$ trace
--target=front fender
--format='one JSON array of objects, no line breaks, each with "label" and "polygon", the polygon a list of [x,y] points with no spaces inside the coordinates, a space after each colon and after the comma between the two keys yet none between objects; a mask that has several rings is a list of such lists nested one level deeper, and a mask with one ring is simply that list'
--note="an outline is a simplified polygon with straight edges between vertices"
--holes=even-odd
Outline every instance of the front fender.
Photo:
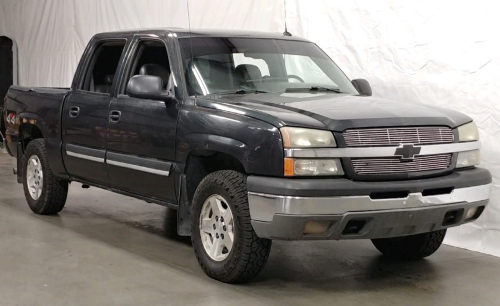
[{"label": "front fender", "polygon": [[247,172],[249,167],[248,162],[248,150],[249,152],[248,145],[238,140],[222,136],[206,134],[202,133],[192,133],[194,134],[187,135],[185,139],[186,142],[191,144],[188,156],[194,151],[203,150],[225,153],[234,157],[242,164]]},{"label": "front fender", "polygon": [[207,150],[225,153],[234,157],[239,160],[248,174],[257,174],[269,176],[283,176],[283,149],[281,135],[278,129],[270,124],[256,119],[232,113],[224,112],[219,110],[194,107],[181,110],[177,132],[177,158],[181,164],[185,164],[190,153],[197,149]]}]

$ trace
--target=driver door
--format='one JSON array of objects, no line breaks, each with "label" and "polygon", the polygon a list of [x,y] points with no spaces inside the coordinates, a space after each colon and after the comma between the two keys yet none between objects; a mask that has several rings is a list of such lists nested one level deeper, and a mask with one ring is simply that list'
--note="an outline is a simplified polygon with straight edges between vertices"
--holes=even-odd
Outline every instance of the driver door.
[{"label": "driver door", "polygon": [[108,151],[106,157],[107,169],[111,186],[120,190],[169,202],[176,203],[174,180],[172,173],[175,166],[175,133],[178,111],[178,100],[168,102],[130,97],[126,93],[126,85],[133,75],[153,75],[161,77],[166,88],[171,72],[167,49],[164,41],[154,38],[136,36],[132,46],[133,59],[125,70],[121,83],[121,91],[111,102],[109,106],[109,121],[106,139]]}]

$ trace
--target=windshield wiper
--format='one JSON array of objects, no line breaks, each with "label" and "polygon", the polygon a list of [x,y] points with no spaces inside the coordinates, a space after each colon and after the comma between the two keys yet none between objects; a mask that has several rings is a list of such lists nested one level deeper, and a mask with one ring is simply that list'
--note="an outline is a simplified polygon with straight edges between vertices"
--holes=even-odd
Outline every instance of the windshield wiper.
[{"label": "windshield wiper", "polygon": [[216,95],[235,94],[250,94],[255,93],[253,94],[262,93],[271,93],[268,91],[266,91],[254,89],[239,89],[237,90],[220,92],[212,93]]},{"label": "windshield wiper", "polygon": [[319,90],[326,91],[330,91],[338,93],[343,93],[337,88],[333,88],[321,86],[310,86],[312,87],[304,88],[288,88],[287,87],[286,92],[294,92],[313,91],[321,91]]}]

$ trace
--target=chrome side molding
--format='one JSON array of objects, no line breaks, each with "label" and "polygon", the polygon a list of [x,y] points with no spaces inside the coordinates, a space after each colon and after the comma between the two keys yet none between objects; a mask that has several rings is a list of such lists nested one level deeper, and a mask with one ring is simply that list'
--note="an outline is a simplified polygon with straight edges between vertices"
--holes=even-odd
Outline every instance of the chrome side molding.
[{"label": "chrome side molding", "polygon": [[148,158],[113,152],[106,152],[106,163],[110,165],[121,167],[144,172],[165,176],[169,176],[172,163],[170,162],[160,160],[153,158]]},{"label": "chrome side molding", "polygon": [[103,150],[94,149],[76,145],[71,144],[67,144],[65,148],[66,152],[67,155],[73,157],[92,161],[102,163],[106,162],[105,161],[105,151]]},{"label": "chrome side molding", "polygon": [[172,165],[173,163],[152,158],[146,158],[127,154],[123,154],[79,146],[71,144],[66,144],[66,154],[69,156],[86,160],[102,163],[109,165],[120,167],[163,176],[169,176]]}]

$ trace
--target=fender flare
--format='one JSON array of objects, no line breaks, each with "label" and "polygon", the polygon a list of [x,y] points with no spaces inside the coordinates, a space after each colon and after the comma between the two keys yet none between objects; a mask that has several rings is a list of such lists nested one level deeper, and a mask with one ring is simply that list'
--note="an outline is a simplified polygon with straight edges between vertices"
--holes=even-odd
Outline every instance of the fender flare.
[{"label": "fender flare", "polygon": [[[243,166],[246,172],[249,172],[248,155],[251,149],[244,143],[235,139],[223,136],[208,134],[197,133],[186,136],[188,142],[192,144],[184,153],[181,159],[184,164],[186,164],[189,157],[197,150],[203,150],[223,153],[231,156],[238,160]],[[183,173],[186,171],[183,168]]]},{"label": "fender flare", "polygon": [[32,113],[23,112],[18,114],[19,122],[19,128],[20,130],[22,126],[27,125],[33,125],[37,127],[43,135],[47,135],[44,127],[45,123],[44,119],[40,116],[36,114]]},{"label": "fender flare", "polygon": [[180,175],[178,201],[179,203],[177,215],[177,233],[181,236],[190,236],[191,234],[190,220],[191,210],[191,204],[189,200],[187,186],[187,176],[186,172],[187,168],[187,162],[189,157],[193,155],[193,152],[200,151],[223,153],[235,158],[243,167],[246,173],[248,170],[248,160],[247,158],[249,150],[248,146],[244,143],[238,140],[227,137],[207,134],[192,134],[188,136],[191,143],[198,145],[192,146],[185,156],[185,166]]}]

